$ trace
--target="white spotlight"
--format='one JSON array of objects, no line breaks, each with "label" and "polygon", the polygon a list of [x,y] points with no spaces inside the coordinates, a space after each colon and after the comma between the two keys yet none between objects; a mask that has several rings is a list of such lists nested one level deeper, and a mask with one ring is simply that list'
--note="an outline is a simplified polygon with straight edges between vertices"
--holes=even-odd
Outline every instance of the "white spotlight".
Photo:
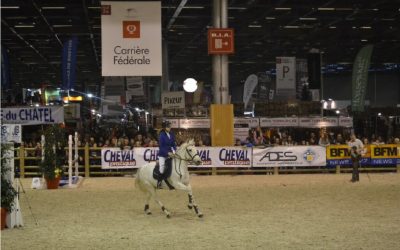
[{"label": "white spotlight", "polygon": [[195,79],[191,78],[187,78],[183,83],[183,87],[186,92],[190,92],[191,93],[196,91],[198,86],[197,85],[197,81]]}]

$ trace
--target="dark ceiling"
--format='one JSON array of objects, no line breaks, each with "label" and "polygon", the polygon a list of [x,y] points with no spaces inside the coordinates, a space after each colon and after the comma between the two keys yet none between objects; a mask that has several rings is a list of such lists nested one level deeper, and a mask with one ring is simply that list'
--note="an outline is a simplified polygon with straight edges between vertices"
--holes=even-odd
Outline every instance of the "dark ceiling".
[{"label": "dark ceiling", "polygon": [[[400,64],[400,0],[333,0],[329,1],[307,0],[250,0],[246,1],[230,0],[228,4],[229,26],[235,29],[235,54],[229,57],[230,83],[245,79],[248,74],[266,71],[275,68],[275,56],[295,56],[299,58],[305,58],[312,47],[323,51],[323,64],[338,64],[347,65],[351,64],[358,50],[364,45],[371,43],[375,45],[372,62],[376,67],[393,63]],[[42,83],[61,84],[61,61],[62,43],[73,34],[79,37],[78,54],[77,86],[86,83],[93,88],[101,83],[101,31],[100,0],[4,0],[1,4],[2,23],[1,42],[8,52],[11,66],[11,75],[14,86],[35,87]],[[188,0],[162,0],[162,22],[163,36],[168,45],[170,80],[183,80],[188,75],[211,84],[211,58],[207,53],[207,30],[212,24],[212,1]],[[176,20],[171,18],[177,14]]]}]

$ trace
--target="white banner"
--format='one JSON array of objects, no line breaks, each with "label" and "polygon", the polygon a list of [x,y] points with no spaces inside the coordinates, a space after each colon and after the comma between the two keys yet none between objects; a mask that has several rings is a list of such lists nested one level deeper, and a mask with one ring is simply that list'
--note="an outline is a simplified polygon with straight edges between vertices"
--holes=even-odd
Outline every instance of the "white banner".
[{"label": "white banner", "polygon": [[30,125],[49,124],[64,123],[64,106],[42,106],[40,107],[30,107],[8,108],[1,108],[1,120],[3,124],[13,124]]},{"label": "white banner", "polygon": [[135,2],[124,2],[102,1],[101,17],[102,41],[102,76],[162,76],[161,32],[161,1]]},{"label": "white banner", "polygon": [[183,91],[179,91],[175,92],[163,92],[162,95],[161,100],[162,98],[162,109],[182,108],[185,108],[185,95]]},{"label": "white banner", "polygon": [[171,124],[171,128],[179,128],[179,119],[167,119]]},{"label": "white banner", "polygon": [[246,108],[254,90],[258,83],[258,79],[257,75],[253,74],[252,74],[247,77],[247,78],[244,85],[243,98],[244,107]]},{"label": "white banner", "polygon": [[263,127],[298,127],[298,118],[296,117],[283,117],[281,118],[260,118],[260,126]]},{"label": "white banner", "polygon": [[16,143],[21,143],[22,139],[22,129],[21,125],[13,124],[4,124],[6,125],[1,125],[1,143],[13,142]]},{"label": "white banner", "polygon": [[293,93],[295,93],[296,85],[296,62],[295,57],[277,57],[276,60],[276,88],[278,93],[280,89],[289,90],[293,90]]},{"label": "white banner", "polygon": [[339,117],[339,126],[346,127],[353,127],[353,118],[351,117]]},{"label": "white banner", "polygon": [[234,120],[234,124],[248,124],[249,128],[255,128],[259,126],[259,118],[236,118],[235,116]]},{"label": "white banner", "polygon": [[134,148],[136,160],[136,167],[139,168],[146,164],[150,162],[154,162],[158,160],[158,154],[159,148],[155,147],[142,148],[140,147],[138,148]]},{"label": "white banner", "polygon": [[252,153],[251,148],[239,147],[212,147],[211,150],[211,160],[214,167],[251,167],[251,163]]},{"label": "white banner", "polygon": [[335,127],[339,125],[337,117],[315,117],[313,118],[299,118],[299,126],[302,127],[320,128],[323,127]]},{"label": "white banner", "polygon": [[210,119],[179,119],[179,128],[187,129],[190,128],[210,128]]},{"label": "white banner", "polygon": [[102,148],[101,153],[101,165],[102,169],[119,169],[138,168],[135,155],[135,150],[122,150],[119,148]]},{"label": "white banner", "polygon": [[137,77],[131,76],[133,77],[126,77],[126,81],[127,89],[128,92],[132,92],[131,96],[144,96],[144,91],[143,84],[144,82],[142,77]]},{"label": "white banner", "polygon": [[292,147],[273,147],[262,149],[253,148],[253,167],[269,167],[292,166],[297,166],[301,167],[308,166],[326,166],[326,151],[325,147],[317,146],[296,146]]}]

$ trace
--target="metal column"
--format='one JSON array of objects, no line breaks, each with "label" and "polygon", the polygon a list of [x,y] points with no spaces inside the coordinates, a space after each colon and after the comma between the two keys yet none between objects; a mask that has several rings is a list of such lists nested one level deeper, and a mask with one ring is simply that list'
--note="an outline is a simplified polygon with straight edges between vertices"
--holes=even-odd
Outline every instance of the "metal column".
[{"label": "metal column", "polygon": [[[212,78],[213,82],[214,104],[226,104],[230,103],[229,96],[229,80],[228,59],[228,55],[213,55],[212,62]],[[228,12],[227,14],[228,7],[227,0],[213,0],[213,24],[214,28],[228,28]]]}]

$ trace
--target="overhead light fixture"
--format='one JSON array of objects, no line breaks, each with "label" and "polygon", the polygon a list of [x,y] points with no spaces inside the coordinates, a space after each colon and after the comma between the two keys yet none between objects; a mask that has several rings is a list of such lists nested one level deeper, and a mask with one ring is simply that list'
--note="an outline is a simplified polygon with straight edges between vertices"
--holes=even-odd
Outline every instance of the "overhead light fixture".
[{"label": "overhead light fixture", "polygon": [[305,20],[303,21],[310,20],[317,20],[317,18],[309,17],[300,17],[299,20]]},{"label": "overhead light fixture", "polygon": [[248,8],[244,7],[228,7],[228,9],[233,10],[245,10]]},{"label": "overhead light fixture", "polygon": [[3,9],[18,9],[21,7],[17,6],[1,6],[0,8]]},{"label": "overhead light fixture", "polygon": [[295,29],[300,27],[298,26],[292,26],[288,25],[290,26],[284,26],[284,28],[289,29]]},{"label": "overhead light fixture", "polygon": [[55,10],[62,9],[66,9],[66,7],[64,6],[47,6],[45,7],[41,7],[41,9],[46,10]]},{"label": "overhead light fixture", "polygon": [[184,80],[183,85],[183,89],[187,92],[191,93],[196,91],[198,87],[197,85],[197,81],[193,78],[186,78],[188,79]]},{"label": "overhead light fixture", "polygon": [[185,6],[182,8],[187,9],[203,9],[206,7],[202,6]]},{"label": "overhead light fixture", "polygon": [[361,39],[362,42],[368,42],[368,40],[366,39]]},{"label": "overhead light fixture", "polygon": [[362,26],[359,28],[364,29],[372,29],[372,27],[370,26]]},{"label": "overhead light fixture", "polygon": [[283,7],[276,7],[275,10],[291,10],[291,8]]},{"label": "overhead light fixture", "polygon": [[72,27],[72,25],[70,24],[67,24],[63,25],[54,25],[52,26],[56,28],[65,27]]},{"label": "overhead light fixture", "polygon": [[273,17],[265,17],[266,20],[275,20],[277,18]]},{"label": "overhead light fixture", "polygon": [[383,18],[380,20],[385,21],[395,21],[395,18]]},{"label": "overhead light fixture", "polygon": [[340,11],[351,11],[354,9],[350,8],[335,8],[335,10]]},{"label": "overhead light fixture", "polygon": [[88,9],[101,9],[101,7],[99,6],[89,6]]},{"label": "overhead light fixture", "polygon": [[336,26],[331,26],[328,28],[332,29],[336,29]]},{"label": "overhead light fixture", "polygon": [[35,25],[14,25],[15,28],[31,28],[35,27]]},{"label": "overhead light fixture", "polygon": [[247,26],[250,28],[260,28],[263,26],[261,25],[251,24]]},{"label": "overhead light fixture", "polygon": [[318,10],[323,11],[333,11],[336,9],[334,8],[318,8]]}]

